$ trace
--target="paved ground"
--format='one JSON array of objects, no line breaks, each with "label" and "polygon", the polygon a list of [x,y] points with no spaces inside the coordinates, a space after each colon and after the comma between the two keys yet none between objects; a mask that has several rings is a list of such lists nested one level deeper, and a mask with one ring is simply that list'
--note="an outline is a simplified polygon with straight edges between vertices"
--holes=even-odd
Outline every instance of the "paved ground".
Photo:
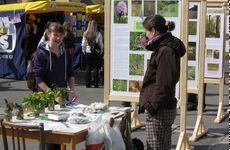
[{"label": "paved ground", "polygon": [[[218,105],[218,86],[209,84],[207,85],[206,102],[207,106],[204,115],[204,120],[205,126],[208,132],[206,136],[200,139],[199,141],[190,143],[192,148],[196,150],[228,150],[229,144],[229,134],[228,117],[222,123],[218,124],[212,123],[216,116]],[[25,81],[20,81],[5,79],[0,79],[0,117],[2,116],[4,107],[5,107],[3,99],[6,98],[10,101],[17,102],[21,102],[21,100],[24,96],[28,95],[31,91],[27,89]],[[75,85],[78,92],[79,101],[84,104],[90,105],[93,102],[103,102],[103,87],[97,88],[87,88],[83,85]],[[172,149],[176,148],[180,130],[179,124],[180,126],[179,119],[180,119],[179,110],[178,111],[177,117],[173,126],[172,145]],[[188,136],[191,136],[196,122],[197,111],[189,111],[187,117],[187,122]],[[143,128],[132,133],[132,137],[137,137],[145,143],[145,129]],[[228,104],[229,95],[228,86],[225,86],[225,109],[227,109],[229,105]],[[37,149],[37,143],[30,142],[29,150]],[[79,149],[84,149],[84,142],[77,145]],[[110,104],[113,105],[121,105],[117,101]],[[141,120],[144,122],[145,115],[140,115]],[[0,138],[0,145],[2,145],[2,141]]]}]

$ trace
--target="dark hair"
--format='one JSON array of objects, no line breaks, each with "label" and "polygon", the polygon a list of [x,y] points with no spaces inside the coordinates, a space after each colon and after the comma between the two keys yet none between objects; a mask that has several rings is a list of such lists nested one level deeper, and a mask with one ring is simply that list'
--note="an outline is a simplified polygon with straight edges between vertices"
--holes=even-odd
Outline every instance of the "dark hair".
[{"label": "dark hair", "polygon": [[144,28],[148,30],[152,30],[152,28],[153,28],[161,33],[166,33],[168,31],[173,31],[175,28],[175,23],[172,21],[166,21],[164,17],[160,15],[152,15],[154,16],[149,16],[144,20],[143,24]]},{"label": "dark hair", "polygon": [[48,21],[45,26],[45,29],[48,29],[49,25],[53,22],[49,21]]},{"label": "dark hair", "polygon": [[57,32],[63,34],[64,34],[64,30],[61,24],[57,22],[50,22],[52,23],[48,24],[47,30],[49,31],[47,32]]}]

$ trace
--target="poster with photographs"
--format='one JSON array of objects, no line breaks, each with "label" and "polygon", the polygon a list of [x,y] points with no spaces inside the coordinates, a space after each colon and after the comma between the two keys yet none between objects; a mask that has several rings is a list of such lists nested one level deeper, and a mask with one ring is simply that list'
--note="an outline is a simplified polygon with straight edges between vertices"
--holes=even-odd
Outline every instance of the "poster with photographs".
[{"label": "poster with photographs", "polygon": [[197,88],[198,86],[198,65],[199,59],[198,61],[199,49],[199,32],[200,28],[199,23],[200,15],[199,17],[200,7],[200,3],[196,2],[190,2],[189,5],[189,30],[188,28],[189,37],[188,48],[187,52],[188,56],[188,67],[187,76],[188,84],[188,88]]},{"label": "poster with photographs", "polygon": [[205,61],[205,77],[208,78],[221,78],[223,74],[224,54],[225,42],[224,23],[224,9],[220,8],[209,8],[207,9],[206,26],[206,42]]},{"label": "poster with photographs", "polygon": [[[165,17],[168,21],[174,21],[176,25],[176,29],[172,33],[175,37],[180,37],[180,18],[181,14],[179,9],[181,5],[181,0],[119,0],[111,0],[111,21],[110,50],[110,95],[123,96],[129,96],[138,97],[142,86],[145,72],[149,64],[152,51],[147,51],[145,47],[148,41],[143,25],[143,20],[148,16],[153,15],[159,13]],[[191,55],[192,59],[196,59],[196,52],[193,50],[196,49],[196,42],[194,46],[193,42],[191,45]],[[177,84],[177,92],[176,94],[179,98],[179,86]]]}]

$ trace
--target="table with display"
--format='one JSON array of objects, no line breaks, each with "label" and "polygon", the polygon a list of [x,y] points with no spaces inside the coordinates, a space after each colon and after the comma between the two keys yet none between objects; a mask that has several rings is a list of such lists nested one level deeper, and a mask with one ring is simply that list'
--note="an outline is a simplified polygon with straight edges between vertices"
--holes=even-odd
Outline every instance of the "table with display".
[{"label": "table with display", "polygon": [[[26,124],[30,124],[39,123],[39,122],[44,123],[44,134],[45,142],[47,143],[60,144],[61,146],[61,150],[63,150],[66,148],[66,144],[70,146],[70,150],[75,150],[76,148],[76,144],[83,142],[85,140],[88,133],[88,125],[90,124],[70,124],[66,122],[52,121],[50,121],[40,119],[42,118],[36,119],[32,117],[28,117],[25,113],[25,119],[20,121],[16,121],[13,117],[12,123],[13,122],[21,124],[25,124],[24,120],[25,120]],[[121,118],[125,113],[126,109],[121,110],[121,109],[116,111],[115,109],[112,111],[110,111],[99,114],[100,115],[108,115],[113,118],[116,119]],[[39,140],[39,132],[26,132],[24,136],[27,139],[35,140]],[[10,129],[7,129],[7,135],[10,135],[11,133]],[[2,133],[1,128],[0,130],[0,136]],[[60,109],[59,110],[55,110],[55,112],[59,111]],[[55,128],[57,129],[52,129]]]}]

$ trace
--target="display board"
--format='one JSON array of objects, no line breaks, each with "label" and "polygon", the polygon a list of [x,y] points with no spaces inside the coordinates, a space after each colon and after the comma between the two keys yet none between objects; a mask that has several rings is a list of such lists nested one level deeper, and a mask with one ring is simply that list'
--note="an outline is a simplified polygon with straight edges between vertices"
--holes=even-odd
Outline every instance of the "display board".
[{"label": "display board", "polygon": [[145,49],[145,45],[147,42],[144,29],[142,25],[143,20],[149,15],[160,14],[166,18],[166,20],[174,21],[176,25],[176,29],[171,33],[175,36],[180,37],[180,15],[181,1],[177,0],[168,1],[156,0],[111,0],[111,17],[110,52],[110,95],[138,97],[142,86],[143,80],[144,75],[148,65],[152,51],[148,51]]},{"label": "display board", "polygon": [[206,27],[207,25],[206,32],[206,45],[205,64],[205,77],[208,78],[222,78],[223,70],[223,58],[225,45],[224,38],[225,33],[224,32],[224,9],[222,8],[208,8],[207,11],[207,16],[206,21],[207,19]]},{"label": "display board", "polygon": [[228,13],[226,16],[226,26],[225,41],[225,47],[224,62],[224,71],[225,73],[229,73],[229,47],[230,41],[229,26],[229,17],[230,17]]},{"label": "display board", "polygon": [[198,88],[198,65],[199,61],[198,58],[199,52],[199,43],[200,39],[199,35],[200,29],[200,3],[198,2],[190,2],[189,5],[189,30],[188,28],[189,35],[188,50],[187,48],[188,58],[188,87],[191,88]]}]

